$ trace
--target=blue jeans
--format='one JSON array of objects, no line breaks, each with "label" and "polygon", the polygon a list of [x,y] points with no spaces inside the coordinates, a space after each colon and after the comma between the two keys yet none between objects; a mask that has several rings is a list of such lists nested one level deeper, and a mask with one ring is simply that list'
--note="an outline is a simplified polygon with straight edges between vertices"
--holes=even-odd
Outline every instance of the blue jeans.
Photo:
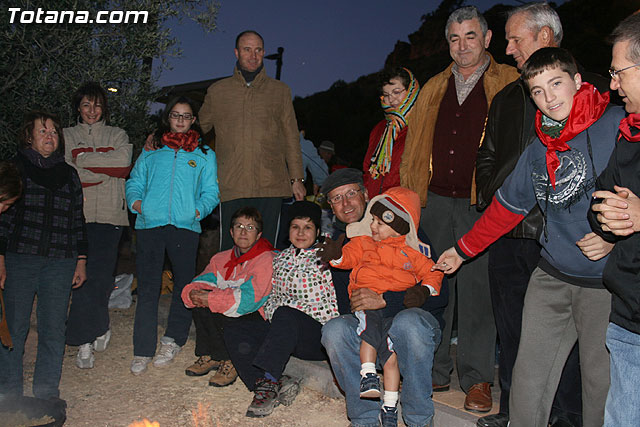
[{"label": "blue jeans", "polygon": [[[410,308],[402,311],[395,316],[388,335],[393,342],[398,361],[399,369],[403,379],[402,389],[400,400],[404,422],[409,427],[431,426],[434,414],[434,406],[431,399],[432,389],[432,380],[431,375],[434,353],[441,339],[441,332],[438,322],[430,313],[418,308]],[[331,320],[322,328],[322,342],[328,353],[332,368],[340,386],[346,395],[347,413],[354,427],[379,426],[380,402],[359,398],[360,372],[360,361],[359,352],[361,340],[356,331],[359,322],[356,317],[349,314]]]},{"label": "blue jeans", "polygon": [[611,363],[610,370],[611,383],[606,402],[604,427],[635,427],[640,425],[640,395],[638,391],[640,387],[640,335],[632,332],[615,324],[610,323],[607,330],[606,343],[609,350]]},{"label": "blue jeans", "polygon": [[0,394],[23,396],[23,356],[25,343],[30,327],[30,319],[35,295],[39,296],[36,307],[38,336],[37,355],[33,383],[33,393],[35,397],[46,399],[59,396],[59,387],[64,353],[67,312],[76,260],[71,258],[57,259],[39,256],[6,253],[5,260],[7,276],[4,293],[7,319],[14,346],[13,351],[0,345]]}]

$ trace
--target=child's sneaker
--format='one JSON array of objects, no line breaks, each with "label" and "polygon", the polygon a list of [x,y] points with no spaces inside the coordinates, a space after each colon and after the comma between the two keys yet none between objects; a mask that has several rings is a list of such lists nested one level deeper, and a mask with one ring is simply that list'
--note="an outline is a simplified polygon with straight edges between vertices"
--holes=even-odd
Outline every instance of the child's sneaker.
[{"label": "child's sneaker", "polygon": [[379,399],[381,395],[380,386],[380,381],[378,376],[374,373],[368,373],[361,377],[360,388],[360,398],[364,398]]},{"label": "child's sneaker", "polygon": [[397,406],[393,407],[383,406],[381,410],[380,416],[380,420],[382,427],[397,427],[398,411]]}]

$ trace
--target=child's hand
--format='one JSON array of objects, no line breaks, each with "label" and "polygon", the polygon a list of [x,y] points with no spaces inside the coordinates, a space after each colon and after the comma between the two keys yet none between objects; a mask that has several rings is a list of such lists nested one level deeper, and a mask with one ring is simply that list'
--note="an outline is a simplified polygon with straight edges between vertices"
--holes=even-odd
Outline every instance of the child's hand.
[{"label": "child's hand", "polygon": [[614,243],[609,243],[605,241],[600,236],[593,232],[587,234],[576,243],[576,244],[587,258],[592,261],[596,261],[608,255],[614,247]]},{"label": "child's hand", "polygon": [[141,214],[141,200],[136,200],[132,205],[132,209],[140,214]]},{"label": "child's hand", "polygon": [[319,247],[318,255],[323,262],[328,262],[332,260],[341,258],[342,254],[342,248],[345,238],[345,234],[341,234],[341,236],[336,240],[332,240],[331,238],[327,237],[324,242],[317,246]]},{"label": "child's hand", "polygon": [[462,265],[463,259],[459,256],[454,247],[451,247],[444,252],[439,258],[436,264],[431,267],[431,271],[439,270],[444,272],[446,274],[452,274]]}]

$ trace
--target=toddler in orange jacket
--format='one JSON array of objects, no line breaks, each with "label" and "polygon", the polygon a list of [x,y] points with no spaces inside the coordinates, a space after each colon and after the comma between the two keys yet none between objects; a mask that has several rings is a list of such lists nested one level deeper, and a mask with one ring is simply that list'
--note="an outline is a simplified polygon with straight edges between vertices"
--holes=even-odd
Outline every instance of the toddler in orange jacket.
[{"label": "toddler in orange jacket", "polygon": [[[431,295],[439,294],[443,274],[437,271],[431,272],[434,262],[429,258],[430,254],[428,246],[418,240],[417,232],[420,216],[420,198],[415,192],[401,187],[393,187],[370,201],[362,221],[347,225],[347,236],[351,239],[342,249],[342,255],[339,259],[330,261],[332,266],[343,269],[352,269],[349,285],[349,295],[354,289],[367,288],[379,294],[389,291],[404,291],[422,281],[422,285],[428,287]],[[388,336],[388,330],[391,324],[392,318],[383,316],[382,310],[366,310],[354,313],[359,320],[358,332],[362,340],[360,351],[361,364],[361,376],[360,397],[365,398],[379,398],[381,394],[379,378],[376,373],[375,361],[377,357],[383,367],[384,379],[383,418],[393,417],[397,418],[397,406],[400,375],[392,343]]]}]

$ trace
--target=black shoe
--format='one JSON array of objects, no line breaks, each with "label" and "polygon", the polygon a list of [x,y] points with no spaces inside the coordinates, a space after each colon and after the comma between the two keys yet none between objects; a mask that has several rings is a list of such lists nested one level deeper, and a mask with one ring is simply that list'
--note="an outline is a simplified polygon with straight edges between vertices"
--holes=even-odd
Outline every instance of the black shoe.
[{"label": "black shoe", "polygon": [[383,406],[381,410],[380,416],[380,420],[382,427],[397,427],[398,413],[397,406],[393,407]]},{"label": "black shoe", "polygon": [[479,418],[476,424],[477,427],[507,427],[509,419],[508,414],[499,413],[497,414],[490,415],[483,417]]}]

